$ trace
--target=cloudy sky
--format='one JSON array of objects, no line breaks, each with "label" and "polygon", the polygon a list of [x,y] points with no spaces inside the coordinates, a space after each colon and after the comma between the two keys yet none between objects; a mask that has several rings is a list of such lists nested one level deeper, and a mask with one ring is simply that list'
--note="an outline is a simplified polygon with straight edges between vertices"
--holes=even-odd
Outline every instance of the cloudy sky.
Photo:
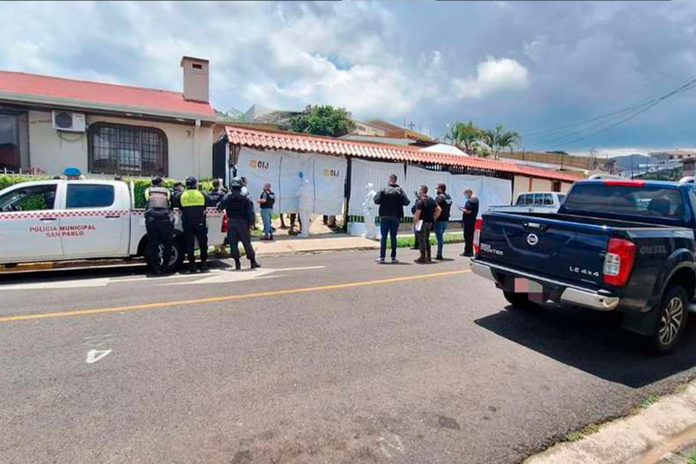
[{"label": "cloudy sky", "polygon": [[[669,2],[436,2],[432,1],[311,3],[232,2],[216,3],[190,2],[161,3],[151,2],[0,3],[0,69],[105,81],[176,90],[181,90],[180,56],[189,54],[211,60],[211,99],[217,109],[246,109],[253,104],[284,109],[298,109],[308,104],[326,103],[346,107],[359,119],[381,118],[397,123],[412,121],[424,132],[437,136],[445,134],[447,122],[472,120],[479,126],[494,127],[498,122],[523,134],[526,149],[584,152],[594,146],[606,151],[696,146],[696,89],[676,95],[610,130],[606,128],[634,115],[630,111],[581,125],[572,124],[649,101],[696,77],[696,1],[676,0]],[[555,132],[543,132],[566,124],[571,126]]]}]

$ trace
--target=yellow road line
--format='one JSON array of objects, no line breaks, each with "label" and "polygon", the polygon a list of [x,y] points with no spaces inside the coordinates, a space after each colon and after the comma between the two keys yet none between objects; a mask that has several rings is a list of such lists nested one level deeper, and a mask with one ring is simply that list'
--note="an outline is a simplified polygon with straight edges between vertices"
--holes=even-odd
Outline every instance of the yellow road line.
[{"label": "yellow road line", "polygon": [[321,286],[279,290],[196,299],[162,302],[116,307],[79,310],[48,313],[41,313],[0,317],[0,323],[44,319],[72,317],[112,313],[164,309],[170,309],[176,306],[185,306],[224,302],[240,300],[326,291],[394,283],[432,278],[451,276],[472,272],[467,269],[461,270],[409,276],[377,280],[355,282]]}]

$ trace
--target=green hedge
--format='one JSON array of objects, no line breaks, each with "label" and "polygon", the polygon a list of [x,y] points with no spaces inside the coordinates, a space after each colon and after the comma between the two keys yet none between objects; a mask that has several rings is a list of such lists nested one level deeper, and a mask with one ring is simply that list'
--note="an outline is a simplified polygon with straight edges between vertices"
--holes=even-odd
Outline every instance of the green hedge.
[{"label": "green hedge", "polygon": [[0,190],[2,190],[13,185],[24,182],[39,180],[46,179],[46,177],[21,176],[16,176],[0,175]]}]

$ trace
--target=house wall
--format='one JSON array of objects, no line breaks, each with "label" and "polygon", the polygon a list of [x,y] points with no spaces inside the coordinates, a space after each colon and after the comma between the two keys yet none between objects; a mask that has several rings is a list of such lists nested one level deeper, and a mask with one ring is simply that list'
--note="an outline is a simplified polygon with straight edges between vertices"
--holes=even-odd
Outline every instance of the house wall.
[{"label": "house wall", "polygon": [[[166,134],[168,147],[168,177],[180,179],[193,175],[202,178],[212,177],[212,154],[213,132],[212,127],[197,127],[190,125],[163,123],[134,119],[86,114],[87,125],[102,122],[159,128]],[[65,133],[56,131],[52,126],[52,116],[50,112],[36,111],[29,111],[29,137],[30,155],[29,164],[33,167],[42,169],[51,175],[61,174],[66,167],[76,167],[84,172],[88,172],[88,142],[86,133]]]}]

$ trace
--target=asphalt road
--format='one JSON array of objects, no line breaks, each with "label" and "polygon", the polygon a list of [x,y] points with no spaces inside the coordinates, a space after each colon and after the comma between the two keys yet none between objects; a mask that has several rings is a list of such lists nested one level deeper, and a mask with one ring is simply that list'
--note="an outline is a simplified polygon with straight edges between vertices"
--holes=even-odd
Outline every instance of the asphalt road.
[{"label": "asphalt road", "polygon": [[[530,312],[509,307],[492,285],[468,272],[468,261],[462,258],[432,265],[376,265],[373,251],[265,258],[262,270],[235,272],[221,269],[200,277],[144,278],[141,266],[111,270],[58,272],[0,278],[0,462],[9,463],[514,463],[584,425],[627,413],[651,395],[669,391],[696,374],[696,327],[690,327],[685,345],[675,354],[657,359],[643,349],[640,338],[621,331],[613,317],[588,311],[547,309]],[[415,258],[414,252],[402,251],[402,259]]]}]

